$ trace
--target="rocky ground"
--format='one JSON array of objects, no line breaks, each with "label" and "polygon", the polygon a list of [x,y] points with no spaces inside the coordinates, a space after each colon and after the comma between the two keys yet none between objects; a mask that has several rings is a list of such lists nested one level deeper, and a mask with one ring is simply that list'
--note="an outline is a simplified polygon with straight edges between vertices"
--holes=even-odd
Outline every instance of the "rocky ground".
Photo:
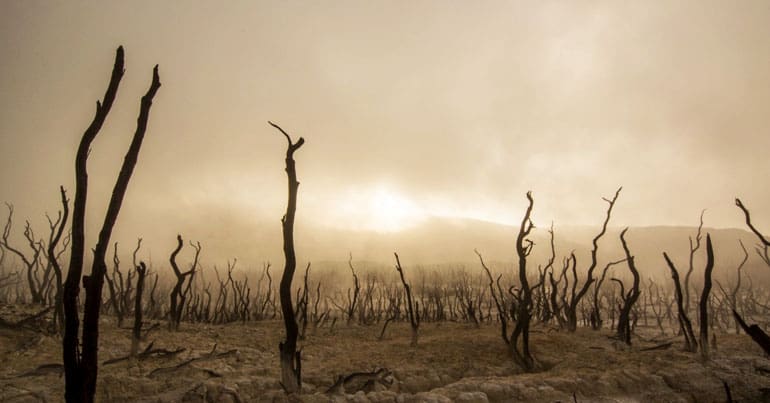
[{"label": "rocky ground", "polygon": [[[681,339],[656,336],[652,329],[641,329],[631,349],[610,338],[611,332],[580,329],[575,335],[540,326],[532,331],[533,354],[547,370],[525,375],[510,359],[497,327],[450,323],[422,324],[418,347],[410,347],[410,330],[407,323],[390,324],[383,340],[378,340],[381,326],[339,325],[310,330],[302,345],[303,395],[287,397],[279,385],[278,344],[283,335],[282,322],[271,321],[221,326],[183,324],[179,332],[168,332],[163,326],[150,334],[147,344],[154,340],[153,348],[171,351],[185,349],[171,356],[120,361],[100,367],[97,400],[104,402],[270,402],[275,401],[338,402],[574,402],[727,402],[723,381],[729,385],[734,401],[770,401],[770,363],[746,335],[720,335],[712,360],[703,363],[697,355],[681,352]],[[29,330],[4,328],[0,330],[0,400],[10,402],[63,401],[63,378],[60,365],[60,339]],[[129,330],[118,329],[112,317],[102,321],[101,362],[127,355],[130,345]],[[364,391],[349,390],[326,393],[338,375],[387,368],[388,372],[380,372],[382,381]],[[673,341],[671,348],[643,352],[643,348]]]}]

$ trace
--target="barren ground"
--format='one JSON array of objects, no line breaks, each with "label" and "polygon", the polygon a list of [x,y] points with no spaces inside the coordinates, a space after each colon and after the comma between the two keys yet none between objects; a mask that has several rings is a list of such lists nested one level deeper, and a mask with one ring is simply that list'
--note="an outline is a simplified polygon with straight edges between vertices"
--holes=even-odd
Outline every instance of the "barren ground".
[{"label": "barren ground", "polygon": [[[770,401],[770,375],[756,368],[770,368],[770,363],[746,335],[725,335],[718,338],[718,348],[711,361],[703,363],[697,355],[681,352],[681,338],[657,337],[652,329],[637,329],[641,336],[630,349],[611,339],[609,330],[598,332],[582,329],[572,334],[538,326],[533,331],[532,347],[536,358],[551,369],[526,375],[511,362],[496,326],[489,324],[476,329],[473,325],[450,323],[426,323],[421,326],[419,347],[411,348],[408,323],[391,323],[383,341],[377,340],[381,327],[338,324],[333,328],[308,329],[308,337],[303,343],[303,395],[289,399],[279,385],[277,346],[283,336],[282,321],[269,321],[218,326],[183,323],[180,332],[170,333],[162,327],[148,337],[158,349],[187,349],[173,357],[125,361],[100,367],[97,400],[105,402],[241,401],[246,402],[280,401],[431,402],[451,401],[480,402],[491,401],[570,402],[726,402],[723,380],[730,386],[734,401]],[[30,373],[42,365],[60,363],[60,339],[26,330],[0,329],[0,400],[10,402],[63,401],[63,378],[58,368],[35,374]],[[380,386],[371,392],[342,395],[324,394],[336,375],[382,368],[392,371],[393,384],[389,387]],[[125,355],[130,347],[129,331],[116,328],[112,317],[102,319],[100,362]],[[178,369],[151,374],[157,368],[171,367],[189,359],[209,353],[216,343],[216,352],[237,351],[222,358],[194,362]],[[639,351],[669,340],[675,341],[667,350]],[[7,307],[3,308],[5,318],[10,310],[22,308]]]}]

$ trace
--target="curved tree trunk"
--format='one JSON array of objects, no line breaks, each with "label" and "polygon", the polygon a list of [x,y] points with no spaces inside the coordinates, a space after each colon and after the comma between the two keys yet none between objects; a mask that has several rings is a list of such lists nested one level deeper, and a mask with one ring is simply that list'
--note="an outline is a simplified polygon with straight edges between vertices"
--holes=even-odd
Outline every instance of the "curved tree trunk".
[{"label": "curved tree trunk", "polygon": [[279,343],[282,384],[287,393],[298,393],[301,388],[301,354],[297,349],[298,325],[296,321],[292,299],[291,285],[296,267],[296,256],[294,246],[294,237],[293,232],[299,183],[297,179],[295,164],[293,153],[304,144],[304,140],[301,136],[295,144],[286,132],[276,124],[269,122],[270,125],[277,129],[286,137],[288,144],[285,161],[288,180],[288,198],[286,214],[282,217],[283,246],[285,261],[284,271],[279,286],[279,293],[281,306],[286,332],[286,341]]},{"label": "curved tree trunk", "polygon": [[633,283],[627,294],[623,296],[623,305],[620,311],[617,332],[618,337],[628,345],[631,345],[631,328],[630,313],[640,294],[639,286],[640,282],[640,276],[635,264],[634,256],[632,256],[625,240],[625,235],[628,227],[621,232],[620,237],[625,254],[627,263],[633,277]]}]

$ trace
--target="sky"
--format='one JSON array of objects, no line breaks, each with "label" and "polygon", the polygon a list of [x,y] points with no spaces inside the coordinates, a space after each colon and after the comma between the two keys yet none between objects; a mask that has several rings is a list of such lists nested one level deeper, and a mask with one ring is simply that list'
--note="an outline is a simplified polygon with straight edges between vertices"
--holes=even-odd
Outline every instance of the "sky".
[{"label": "sky", "polygon": [[[435,216],[469,218],[508,224],[520,222],[529,189],[535,194],[535,222],[563,225],[599,224],[607,204],[601,200],[623,185],[613,222],[619,225],[696,225],[702,208],[708,227],[743,227],[742,217],[732,200],[741,196],[761,228],[770,228],[770,192],[765,179],[770,166],[770,3],[763,1],[652,1],[648,2],[582,1],[302,1],[139,1],[123,2],[3,0],[0,11],[0,200],[15,205],[17,221],[27,217],[44,229],[43,212],[57,211],[59,184],[74,192],[74,155],[80,138],[93,117],[95,102],[104,95],[118,44],[126,48],[126,71],[113,109],[90,154],[89,228],[94,239],[121,162],[134,131],[140,98],[149,87],[153,65],[159,64],[162,85],[154,101],[144,145],[116,229],[121,239],[157,237],[172,246],[176,232],[198,227],[197,237],[248,237],[248,229],[268,227],[277,235],[286,200],[285,139],[266,123],[269,119],[307,142],[295,155],[300,183],[298,226],[394,232]],[[230,234],[230,224],[247,230]]]}]

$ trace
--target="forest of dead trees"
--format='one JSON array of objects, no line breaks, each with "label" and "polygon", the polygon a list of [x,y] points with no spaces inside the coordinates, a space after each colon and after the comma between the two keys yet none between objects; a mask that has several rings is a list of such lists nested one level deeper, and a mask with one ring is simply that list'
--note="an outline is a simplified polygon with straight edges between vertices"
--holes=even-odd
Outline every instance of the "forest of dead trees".
[{"label": "forest of dead trees", "polygon": [[[29,329],[62,337],[64,367],[73,372],[67,373],[67,401],[91,401],[95,390],[99,315],[110,315],[133,343],[127,357],[154,352],[151,334],[161,326],[175,332],[188,323],[220,324],[282,320],[286,325],[287,337],[280,347],[284,388],[291,393],[301,391],[301,343],[319,329],[347,326],[377,326],[380,340],[387,337],[392,322],[408,322],[413,348],[419,348],[420,323],[451,321],[477,326],[496,326],[514,361],[525,371],[548,370],[531,351],[529,332],[536,326],[572,333],[580,327],[611,330],[620,343],[632,345],[636,328],[645,327],[681,340],[679,347],[708,360],[723,334],[745,332],[770,354],[770,340],[761,328],[767,326],[770,315],[770,287],[753,281],[745,266],[751,255],[756,254],[770,271],[770,240],[752,224],[749,209],[737,198],[735,202],[757,240],[755,247],[741,245],[745,258],[734,267],[714,267],[714,255],[718,253],[701,222],[689,241],[688,261],[672,261],[668,251],[660,251],[660,264],[671,272],[668,279],[652,278],[645,267],[637,267],[633,244],[626,241],[627,228],[616,238],[607,235],[614,208],[622,208],[621,188],[604,200],[607,207],[584,260],[574,251],[564,255],[557,254],[553,224],[548,230],[550,244],[536,246],[529,238],[535,225],[536,199],[532,193],[525,194],[528,204],[517,233],[511,233],[511,256],[517,257],[512,268],[486,263],[483,250],[476,250],[478,266],[427,268],[413,265],[395,253],[392,266],[360,265],[351,254],[345,267],[316,269],[307,261],[294,273],[299,260],[293,246],[293,225],[299,185],[293,156],[305,139],[295,140],[277,124],[269,123],[287,138],[286,170],[289,181],[289,200],[283,224],[285,266],[279,269],[267,262],[260,268],[242,268],[235,259],[218,266],[204,266],[199,259],[206,243],[177,235],[175,249],[168,251],[168,264],[147,264],[141,237],[131,246],[109,241],[145,133],[152,99],[160,84],[157,65],[147,95],[143,97],[138,125],[116,184],[92,260],[92,271],[84,277],[84,214],[87,178],[85,166],[89,148],[109,112],[123,73],[123,48],[119,48],[105,99],[98,104],[92,125],[85,132],[76,163],[77,186],[72,207],[64,188],[59,189],[61,209],[55,216],[46,215],[48,227],[41,231],[15,217],[13,205],[6,204],[5,222],[0,243],[0,303],[37,306],[35,315],[13,321],[0,318],[0,327]],[[601,249],[612,243],[622,246],[623,254],[607,262],[599,258]],[[532,248],[548,248],[551,256],[545,261],[530,261]]]}]

